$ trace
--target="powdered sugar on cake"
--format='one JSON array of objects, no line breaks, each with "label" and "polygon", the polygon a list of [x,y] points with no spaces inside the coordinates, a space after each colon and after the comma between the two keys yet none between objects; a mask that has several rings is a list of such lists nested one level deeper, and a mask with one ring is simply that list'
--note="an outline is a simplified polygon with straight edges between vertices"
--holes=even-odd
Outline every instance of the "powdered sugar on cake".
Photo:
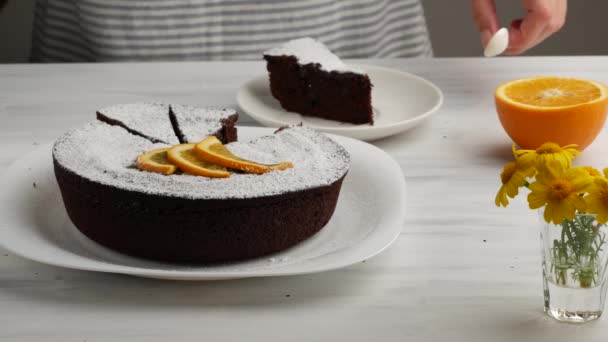
[{"label": "powdered sugar on cake", "polygon": [[149,150],[167,145],[161,144],[154,144],[119,127],[96,122],[68,132],[56,142],[53,151],[54,158],[60,165],[77,174],[93,181],[127,190],[153,194],[196,199],[218,199],[251,198],[281,194],[330,185],[345,175],[350,165],[350,158],[347,152],[338,144],[324,135],[308,128],[296,127],[285,129],[273,135],[261,137],[249,142],[236,142],[226,146],[242,158],[269,164],[285,161],[291,161],[295,167],[282,171],[276,171],[261,175],[233,173],[230,178],[218,179],[183,174],[167,176],[139,170],[133,167],[134,162],[138,155]]},{"label": "powdered sugar on cake", "polygon": [[150,138],[169,144],[177,144],[179,143],[169,119],[169,106],[161,103],[133,103],[129,104],[124,104],[116,105],[99,110],[98,113],[103,115],[112,120],[118,121],[128,128]]},{"label": "powdered sugar on cake", "polygon": [[278,151],[264,151],[256,147],[253,143],[248,143],[234,142],[227,145],[226,146],[230,151],[241,158],[263,164],[271,165],[272,164],[278,164],[283,162],[280,158]]},{"label": "powdered sugar on cake", "polygon": [[292,56],[296,57],[301,65],[310,64],[320,64],[321,68],[326,71],[349,72],[363,74],[362,71],[353,67],[346,65],[340,58],[330,51],[328,47],[321,42],[309,37],[292,40],[280,46],[271,49],[264,52],[264,55],[273,56]]},{"label": "powdered sugar on cake", "polygon": [[234,109],[204,108],[185,105],[171,105],[171,112],[175,119],[183,137],[184,141],[193,143],[200,141],[206,137],[213,134],[222,128],[221,121],[237,114]]}]

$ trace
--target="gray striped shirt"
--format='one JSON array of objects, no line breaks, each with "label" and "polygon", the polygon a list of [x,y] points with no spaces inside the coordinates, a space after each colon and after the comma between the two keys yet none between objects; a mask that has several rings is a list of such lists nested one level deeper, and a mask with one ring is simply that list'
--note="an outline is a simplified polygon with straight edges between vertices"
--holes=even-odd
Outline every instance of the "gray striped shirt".
[{"label": "gray striped shirt", "polygon": [[377,58],[431,56],[432,52],[420,0],[150,0],[37,0],[33,36],[32,61],[44,62],[131,61],[140,60],[241,60],[260,59],[264,50],[294,38],[309,36],[324,42],[334,53],[345,58]]}]

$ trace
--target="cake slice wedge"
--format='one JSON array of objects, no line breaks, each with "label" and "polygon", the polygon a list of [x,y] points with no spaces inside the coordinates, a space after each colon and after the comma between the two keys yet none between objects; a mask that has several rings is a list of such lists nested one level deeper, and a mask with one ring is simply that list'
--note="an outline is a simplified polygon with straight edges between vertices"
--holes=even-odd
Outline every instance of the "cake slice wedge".
[{"label": "cake slice wedge", "polygon": [[303,38],[293,40],[265,52],[264,56],[269,74],[271,92],[285,110],[298,113],[303,115],[356,124],[373,124],[374,120],[371,99],[372,84],[368,75],[361,71],[345,64],[322,43],[311,38]]},{"label": "cake slice wedge", "polygon": [[141,136],[149,140],[154,143],[179,144],[179,140],[176,135],[171,123],[169,116],[169,106],[161,103],[132,103],[128,104],[120,104],[104,108],[97,111],[97,119],[108,124],[122,127],[132,134]]},{"label": "cake slice wedge", "polygon": [[176,134],[181,143],[196,143],[212,135],[216,136],[222,143],[226,144],[237,140],[237,131],[235,124],[238,119],[238,113],[233,109],[206,108],[187,105],[178,105],[170,105],[170,118]]}]

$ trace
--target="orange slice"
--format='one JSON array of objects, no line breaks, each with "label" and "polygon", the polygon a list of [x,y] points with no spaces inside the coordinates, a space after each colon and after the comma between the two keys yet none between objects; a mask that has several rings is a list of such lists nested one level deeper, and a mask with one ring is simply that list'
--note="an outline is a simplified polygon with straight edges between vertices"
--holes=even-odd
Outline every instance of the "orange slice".
[{"label": "orange slice", "polygon": [[537,77],[510,81],[499,86],[495,92],[496,107],[501,123],[511,138],[523,148],[534,149],[546,142],[554,142],[560,145],[577,144],[580,151],[588,146],[602,129],[608,108],[608,89],[600,83],[588,80],[557,77]]},{"label": "orange slice", "polygon": [[177,167],[169,161],[167,155],[167,151],[171,148],[160,148],[145,153],[141,155],[137,158],[136,165],[138,169],[153,172],[159,173],[167,175],[175,173],[177,171]]},{"label": "orange slice", "polygon": [[168,159],[183,171],[195,175],[217,178],[225,178],[230,177],[230,173],[222,166],[200,159],[196,154],[194,150],[195,144],[180,144],[169,149],[167,153]]},{"label": "orange slice", "polygon": [[262,164],[241,158],[235,155],[230,151],[214,136],[210,136],[195,145],[195,152],[200,158],[219,165],[229,168],[243,171],[249,173],[261,174],[277,170],[282,170],[293,167],[292,162],[284,162],[277,164],[267,165],[269,164]]}]

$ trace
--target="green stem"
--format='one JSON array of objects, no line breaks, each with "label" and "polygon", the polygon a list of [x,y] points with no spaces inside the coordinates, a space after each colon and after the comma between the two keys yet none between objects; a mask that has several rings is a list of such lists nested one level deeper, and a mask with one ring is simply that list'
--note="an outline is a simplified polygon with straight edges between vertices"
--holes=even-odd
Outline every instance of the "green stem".
[{"label": "green stem", "polygon": [[601,252],[606,241],[606,235],[599,229],[603,226],[599,224],[594,224],[595,220],[593,216],[578,215],[572,220],[564,220],[561,224],[560,238],[553,241],[552,253],[554,260],[552,267],[555,277],[555,283],[566,286],[568,282],[569,270],[573,281],[578,281],[580,288],[588,288],[597,283],[598,269],[599,253]]}]

